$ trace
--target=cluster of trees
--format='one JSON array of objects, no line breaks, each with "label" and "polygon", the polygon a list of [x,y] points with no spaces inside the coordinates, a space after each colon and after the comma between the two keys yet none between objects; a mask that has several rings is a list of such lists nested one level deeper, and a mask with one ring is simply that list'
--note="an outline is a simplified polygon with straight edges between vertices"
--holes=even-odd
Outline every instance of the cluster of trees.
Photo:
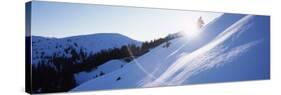
[{"label": "cluster of trees", "polygon": [[[76,86],[76,84],[73,73],[69,72],[69,68],[65,67],[61,68],[51,66],[49,65],[53,65],[53,63],[39,63],[41,64],[33,65],[32,68],[32,88],[32,92],[35,93],[43,93],[58,92],[62,92],[67,91],[72,88]],[[67,66],[65,64],[61,66]]]},{"label": "cluster of trees", "polygon": [[129,62],[130,61],[137,57],[149,52],[149,50],[163,43],[167,42],[172,39],[173,39],[173,37],[167,36],[167,37],[154,40],[145,42],[140,45],[131,44],[122,46],[121,48],[113,48],[101,50],[101,51],[93,54],[89,54],[82,49],[78,50],[73,47],[66,48],[64,51],[67,54],[72,56],[58,56],[58,54],[55,54],[50,57],[46,57],[44,58],[48,60],[42,60],[38,63],[32,65],[32,89],[33,93],[57,92],[62,92],[67,91],[77,86],[77,84],[74,77],[74,74],[77,73],[84,71],[90,71],[96,68],[104,63],[113,59],[124,59]]},{"label": "cluster of trees", "polygon": [[[59,56],[56,54],[55,54],[51,57],[44,57],[49,59],[45,60],[41,60],[41,61],[37,63],[32,65],[32,90],[33,93],[41,93],[60,92],[64,92],[69,90],[73,88],[77,85],[74,77],[75,65],[77,60],[81,60],[81,59],[84,54],[81,55],[72,48],[66,48],[69,49],[72,56],[70,57],[63,56]],[[83,52],[82,50],[80,53]]]},{"label": "cluster of trees", "polygon": [[123,59],[128,62],[129,62],[135,58],[136,58],[148,52],[149,52],[149,50],[158,46],[163,43],[168,43],[170,44],[169,40],[176,38],[174,37],[168,36],[166,37],[144,42],[140,45],[131,44],[122,46],[121,48],[113,48],[101,50],[100,52],[94,54],[90,54],[84,61],[82,64],[76,64],[77,66],[75,67],[79,67],[80,71],[79,69],[78,72],[83,71],[90,71],[94,68],[96,68],[104,63],[113,59]]}]

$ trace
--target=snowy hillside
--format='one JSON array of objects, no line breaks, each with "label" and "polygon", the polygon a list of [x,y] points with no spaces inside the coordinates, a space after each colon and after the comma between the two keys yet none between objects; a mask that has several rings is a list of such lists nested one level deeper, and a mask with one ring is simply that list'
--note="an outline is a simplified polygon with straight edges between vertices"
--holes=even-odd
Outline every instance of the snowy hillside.
[{"label": "snowy hillside", "polygon": [[200,36],[195,39],[190,39],[182,37],[170,41],[170,45],[165,48],[165,44],[160,45],[141,56],[119,69],[101,77],[95,78],[80,85],[71,90],[72,91],[95,90],[125,88],[148,87],[175,85],[185,84],[204,83],[217,82],[236,81],[256,79],[269,79],[269,32],[269,17],[246,15],[224,14],[203,28]]},{"label": "snowy hillside", "polygon": [[127,62],[126,62],[122,60],[113,60],[109,61],[100,66],[98,66],[98,68],[93,70],[89,72],[86,72],[86,71],[75,74],[75,79],[78,84],[80,84],[84,82],[90,80],[88,79],[93,79],[99,77],[110,73],[116,70],[120,69],[124,66],[125,66]]},{"label": "snowy hillside", "polygon": [[33,60],[32,64],[35,64],[42,60],[44,60],[44,57],[49,56],[54,56],[54,54],[57,56],[71,56],[70,54],[66,53],[68,48],[74,48],[78,53],[81,50],[89,54],[98,52],[103,49],[107,49],[116,47],[117,48],[121,47],[122,45],[133,44],[139,45],[142,43],[117,33],[99,33],[101,34],[86,35],[70,37],[62,38],[47,38],[43,37],[35,36],[32,37],[32,54]]}]

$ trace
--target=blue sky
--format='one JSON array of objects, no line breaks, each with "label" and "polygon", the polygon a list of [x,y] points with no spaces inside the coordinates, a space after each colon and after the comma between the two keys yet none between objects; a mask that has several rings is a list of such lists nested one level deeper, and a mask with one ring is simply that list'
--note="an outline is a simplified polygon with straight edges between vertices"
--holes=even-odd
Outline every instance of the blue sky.
[{"label": "blue sky", "polygon": [[192,28],[196,25],[199,17],[202,16],[206,24],[211,21],[215,18],[221,15],[221,13],[203,12],[197,12],[177,10],[165,10],[161,9],[141,8],[130,7],[110,6],[101,5],[83,4],[64,3],[50,2],[43,2],[35,1],[32,5],[32,9],[31,34],[36,36],[53,37],[59,38],[72,36],[92,34],[99,33],[119,33],[127,36],[136,40],[145,41],[154,39],[165,36],[169,34],[174,33],[180,31],[184,31],[187,33],[191,33]]}]

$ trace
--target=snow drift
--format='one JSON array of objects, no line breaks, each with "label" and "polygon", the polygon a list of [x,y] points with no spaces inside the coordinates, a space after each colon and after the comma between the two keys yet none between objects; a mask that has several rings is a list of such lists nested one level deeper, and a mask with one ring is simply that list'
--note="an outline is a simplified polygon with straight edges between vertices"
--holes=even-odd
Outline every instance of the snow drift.
[{"label": "snow drift", "polygon": [[94,90],[115,89],[125,88],[148,87],[176,85],[192,84],[205,83],[218,82],[239,81],[246,80],[269,79],[270,74],[269,69],[269,17],[263,16],[232,14],[224,14],[203,28],[202,33],[197,39],[191,40],[193,39],[180,38],[171,40],[171,45],[163,48],[164,44],[160,45],[134,60],[122,68],[105,75],[86,82],[71,90],[72,91]]}]

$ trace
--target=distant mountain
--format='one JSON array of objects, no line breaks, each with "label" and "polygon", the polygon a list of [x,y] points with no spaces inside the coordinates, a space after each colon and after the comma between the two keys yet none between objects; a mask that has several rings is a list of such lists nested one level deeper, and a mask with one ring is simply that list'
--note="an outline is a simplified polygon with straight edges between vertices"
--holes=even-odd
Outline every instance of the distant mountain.
[{"label": "distant mountain", "polygon": [[81,50],[89,54],[91,53],[93,54],[100,51],[104,49],[115,48],[120,48],[121,46],[130,44],[141,45],[141,42],[130,38],[120,34],[114,33],[97,33],[99,34],[85,35],[77,36],[62,38],[51,38],[36,36],[32,36],[32,64],[35,64],[39,62],[44,60],[44,57],[51,57],[55,55],[58,56],[71,56],[67,50],[67,48],[73,48],[78,52]]}]

